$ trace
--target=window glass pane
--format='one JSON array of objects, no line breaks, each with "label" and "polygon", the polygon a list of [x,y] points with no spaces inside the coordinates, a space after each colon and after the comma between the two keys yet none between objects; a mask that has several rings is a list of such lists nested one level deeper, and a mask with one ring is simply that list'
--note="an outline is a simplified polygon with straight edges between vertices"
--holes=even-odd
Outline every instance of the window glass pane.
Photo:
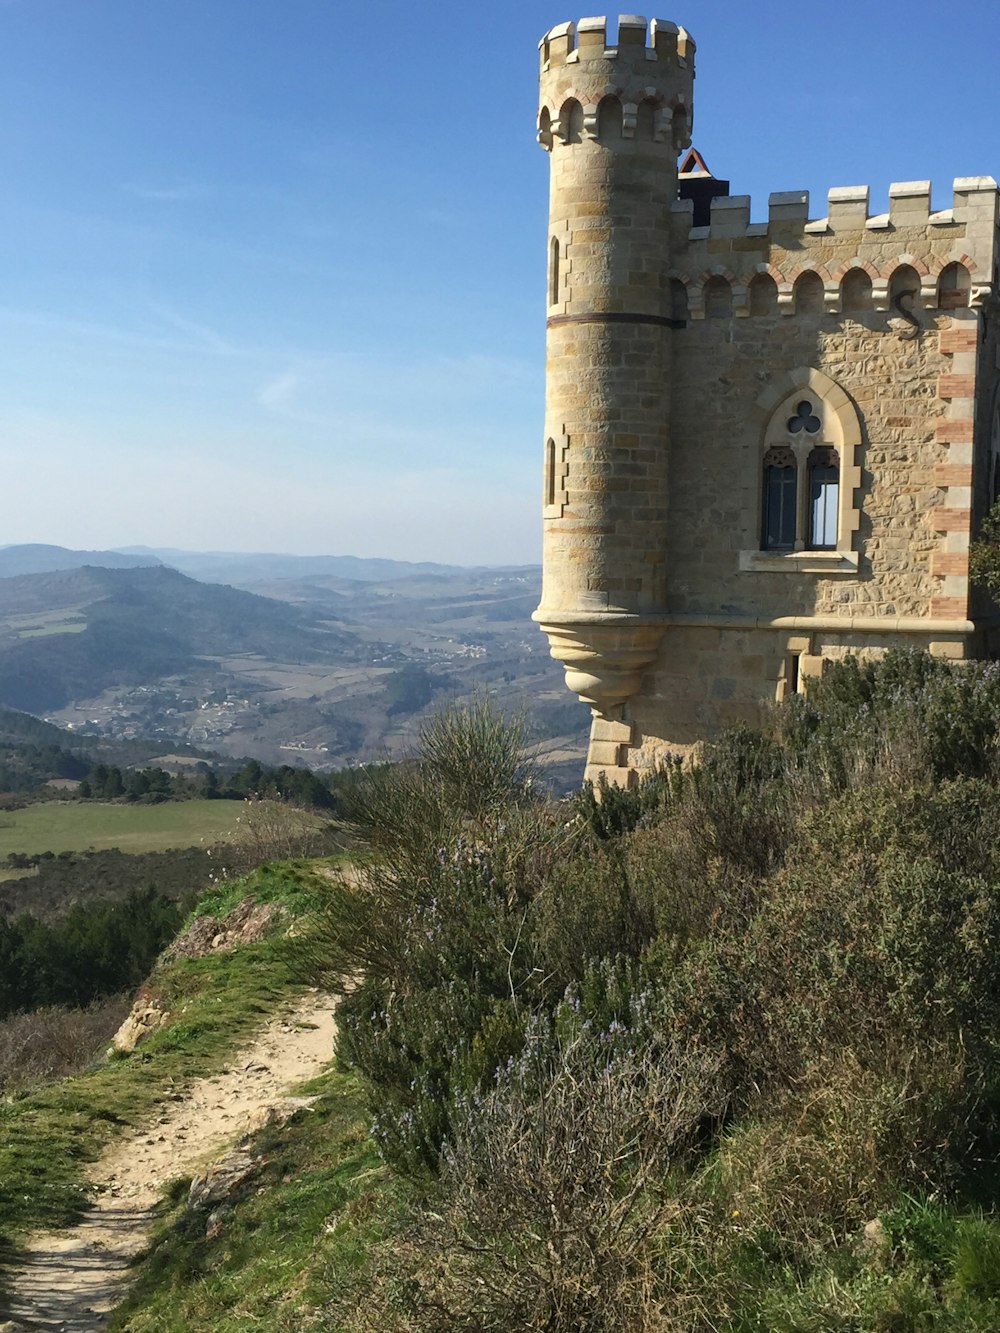
[{"label": "window glass pane", "polygon": [[837,525],[839,501],[839,482],[838,469],[828,464],[810,468],[810,546],[819,549],[835,549],[837,542]]},{"label": "window glass pane", "polygon": [[764,516],[763,547],[769,550],[790,550],[794,549],[796,518],[796,469],[792,466],[778,466],[772,465],[765,468],[764,485]]}]

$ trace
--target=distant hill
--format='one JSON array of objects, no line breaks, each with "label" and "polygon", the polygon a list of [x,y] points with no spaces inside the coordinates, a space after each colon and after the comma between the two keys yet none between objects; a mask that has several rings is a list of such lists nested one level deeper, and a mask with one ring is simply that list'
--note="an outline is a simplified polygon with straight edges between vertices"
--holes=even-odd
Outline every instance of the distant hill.
[{"label": "distant hill", "polygon": [[205,657],[257,654],[290,662],[340,661],[356,648],[356,637],[291,605],[225,586],[200,583],[175,570],[158,566],[117,569],[91,567],[0,579],[0,704],[37,713],[59,708],[72,699],[91,697],[112,686],[141,684],[188,670]]},{"label": "distant hill", "polygon": [[57,746],[63,748],[78,749],[86,745],[83,739],[62,728],[25,713],[10,709],[0,707],[0,746],[26,744],[37,746]]},{"label": "distant hill", "polygon": [[0,547],[0,578],[76,569],[86,566],[97,566],[105,568],[129,568],[155,566],[163,563],[152,553],[132,553],[100,550],[94,551],[73,550],[54,545],[38,544],[24,544]]},{"label": "distant hill", "polygon": [[[69,730],[16,710],[0,707],[0,794],[28,790],[54,778],[83,778],[95,764],[102,762],[125,768],[145,766],[169,753],[173,762],[181,758],[193,764],[199,761],[214,762],[219,757],[209,751],[200,751],[188,746],[178,747],[175,741],[109,739]],[[184,750],[183,757],[173,754],[179,747]]]},{"label": "distant hill", "polygon": [[411,562],[350,556],[301,556],[261,553],[194,552],[168,548],[124,547],[121,554],[134,558],[142,557],[155,559],[195,578],[208,581],[246,584],[281,579],[305,579],[319,577],[330,577],[360,582],[381,582],[418,577],[467,575],[470,571],[464,567],[424,562]]}]

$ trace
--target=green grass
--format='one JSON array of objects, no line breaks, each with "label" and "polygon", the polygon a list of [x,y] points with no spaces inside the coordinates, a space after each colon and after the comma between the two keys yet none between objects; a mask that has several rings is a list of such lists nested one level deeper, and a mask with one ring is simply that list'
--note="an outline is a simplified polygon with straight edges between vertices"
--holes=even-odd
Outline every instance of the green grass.
[{"label": "green grass", "polygon": [[127,852],[162,851],[218,841],[233,831],[243,810],[242,801],[200,801],[166,802],[156,805],[136,805],[57,801],[41,802],[4,815],[0,823],[0,860],[12,852],[33,855],[48,852],[118,849]]},{"label": "green grass", "polygon": [[254,1148],[264,1161],[250,1196],[237,1205],[219,1237],[206,1239],[206,1215],[187,1211],[185,1182],[179,1182],[162,1204],[160,1223],[150,1249],[138,1269],[136,1285],[109,1325],[111,1333],[185,1333],[191,1329],[211,1329],[215,1333],[244,1333],[249,1327],[262,1333],[291,1333],[307,1327],[338,1327],[321,1316],[333,1306],[354,1306],[364,1295],[368,1255],[394,1221],[403,1200],[400,1188],[379,1160],[367,1131],[360,1092],[354,1077],[331,1071],[300,1090],[321,1099],[312,1109],[300,1111],[286,1126],[266,1128],[255,1139]]},{"label": "green grass", "polygon": [[[0,1103],[0,1259],[13,1257],[17,1241],[32,1229],[70,1225],[87,1205],[84,1169],[121,1130],[144,1122],[159,1102],[194,1079],[215,1071],[303,985],[296,958],[279,927],[276,935],[235,951],[176,962],[152,973],[152,994],[177,1018],[146,1040],[133,1055],[110,1058],[80,1077],[64,1080],[17,1100]],[[286,885],[285,904],[291,915],[306,914],[316,906],[323,882],[302,867],[285,871],[272,867],[243,880],[240,897],[273,901],[282,898],[281,883]]]}]

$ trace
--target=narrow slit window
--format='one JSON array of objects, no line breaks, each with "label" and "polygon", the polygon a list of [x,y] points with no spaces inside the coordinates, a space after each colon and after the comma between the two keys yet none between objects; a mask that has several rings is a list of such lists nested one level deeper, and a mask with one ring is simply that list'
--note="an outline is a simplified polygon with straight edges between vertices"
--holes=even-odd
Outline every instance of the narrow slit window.
[{"label": "narrow slit window", "polygon": [[545,504],[552,507],[556,502],[556,448],[554,439],[549,439],[546,444],[545,467]]},{"label": "narrow slit window", "polygon": [[787,668],[788,692],[791,694],[796,694],[800,692],[800,659],[798,654],[789,654]]},{"label": "narrow slit window", "polygon": [[550,278],[549,305],[558,304],[560,288],[560,244],[558,239],[554,237],[551,242],[550,255]]},{"label": "narrow slit window", "polygon": [[797,470],[793,453],[787,448],[770,449],[765,458],[763,482],[763,504],[762,549],[772,551],[792,551],[795,546],[797,503]]},{"label": "narrow slit window", "polygon": [[815,550],[836,550],[837,542],[839,506],[839,461],[833,449],[814,450],[809,460],[808,468],[809,490],[809,548]]}]

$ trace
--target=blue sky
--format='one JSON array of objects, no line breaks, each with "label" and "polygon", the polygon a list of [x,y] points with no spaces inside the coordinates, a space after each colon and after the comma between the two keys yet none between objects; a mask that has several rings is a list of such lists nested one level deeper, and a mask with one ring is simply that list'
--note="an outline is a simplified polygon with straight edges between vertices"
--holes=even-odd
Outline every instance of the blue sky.
[{"label": "blue sky", "polygon": [[[476,8],[465,4],[349,6],[334,0],[0,0],[0,520],[0,544],[39,540],[86,548],[129,544],[389,556],[470,563],[533,562],[539,557],[547,159],[533,143],[538,39],[549,26],[583,14],[532,0]],[[810,188],[813,216],[823,216],[829,186],[871,183],[873,212],[885,209],[890,181],[933,178],[936,207],[948,207],[954,175],[1000,174],[995,54],[1000,48],[1000,6],[993,0],[816,4],[690,0],[658,14],[687,26],[699,44],[695,140],[714,171],[754,198],[754,219],[765,218],[769,191]]]}]

